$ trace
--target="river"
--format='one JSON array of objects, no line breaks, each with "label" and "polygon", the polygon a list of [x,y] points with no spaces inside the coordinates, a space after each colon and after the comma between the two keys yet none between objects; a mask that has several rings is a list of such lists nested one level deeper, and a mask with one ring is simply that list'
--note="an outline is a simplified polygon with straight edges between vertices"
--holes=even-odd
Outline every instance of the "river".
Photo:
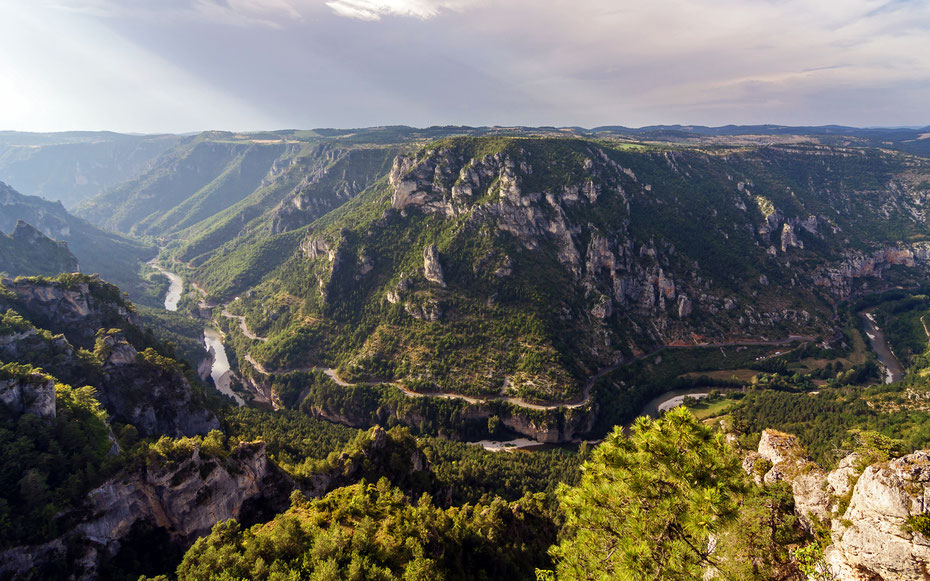
[{"label": "river", "polygon": [[[235,399],[239,406],[245,405],[244,400],[231,389],[232,374],[221,334],[211,327],[204,327],[205,347],[208,351],[212,347],[215,353],[215,360],[211,370],[211,375],[218,391]],[[876,323],[870,308],[861,313],[866,325],[866,333],[872,349],[884,367],[886,373],[885,382],[890,383],[900,380],[904,376],[904,371],[891,349],[883,333]],[[669,391],[649,401],[639,414],[657,418],[660,413],[681,405],[686,397],[700,398],[707,397],[713,388],[704,387]],[[494,451],[524,449],[544,449],[552,446],[525,438],[507,441],[495,441],[485,440],[475,443],[489,450]],[[152,262],[151,265],[169,278],[170,284],[165,299],[165,308],[170,311],[176,311],[184,286],[183,280],[179,275],[165,270]]]},{"label": "river", "polygon": [[866,334],[869,340],[871,348],[884,368],[885,374],[884,380],[886,384],[895,382],[901,380],[904,375],[904,370],[894,354],[883,332],[877,324],[872,313],[874,307],[860,312],[866,327]]},{"label": "river", "polygon": [[686,397],[691,397],[697,399],[701,399],[708,396],[711,391],[727,392],[733,388],[700,387],[700,388],[679,389],[666,392],[654,398],[648,402],[640,412],[639,416],[648,416],[654,418],[658,418],[661,413],[683,404]]},{"label": "river", "polygon": [[[234,399],[239,406],[245,405],[244,401],[239,395],[232,391],[231,386],[232,373],[225,348],[222,340],[222,336],[217,330],[210,327],[204,327],[204,340],[205,350],[209,352],[212,347],[215,355],[214,362],[211,368],[211,376],[218,391]],[[169,311],[177,311],[179,301],[183,291],[184,285],[183,279],[175,273],[165,270],[153,262],[148,263],[154,268],[169,278],[170,284],[164,300],[165,309]]]},{"label": "river", "polygon": [[180,299],[183,292],[184,284],[182,277],[175,273],[166,270],[156,264],[153,259],[149,264],[169,279],[169,288],[165,296],[164,305],[165,309],[169,311],[177,311]]},{"label": "river", "polygon": [[215,353],[215,359],[211,371],[211,376],[218,391],[233,398],[239,406],[246,405],[244,401],[239,395],[232,391],[231,386],[232,373],[225,348],[222,340],[222,336],[217,330],[210,327],[205,327],[204,332],[205,347],[209,351],[211,346]]}]

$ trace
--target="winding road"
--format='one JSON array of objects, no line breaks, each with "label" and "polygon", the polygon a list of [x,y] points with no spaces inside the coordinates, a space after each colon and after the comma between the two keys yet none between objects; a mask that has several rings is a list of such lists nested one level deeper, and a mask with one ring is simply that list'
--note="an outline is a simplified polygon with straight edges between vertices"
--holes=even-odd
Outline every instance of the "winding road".
[{"label": "winding road", "polygon": [[248,329],[245,317],[243,316],[231,314],[228,310],[225,304],[222,311],[222,315],[227,318],[233,319],[239,321],[239,326],[244,335],[251,340],[257,340],[263,342],[267,342],[268,338],[259,336],[253,333]]},{"label": "winding road", "polygon": [[[393,382],[368,382],[350,383],[340,377],[336,369],[318,366],[310,366],[269,370],[259,363],[247,352],[243,358],[261,375],[281,374],[285,373],[322,371],[339,386],[352,387],[358,385],[389,385],[399,390],[406,396],[411,398],[428,397],[462,400],[472,404],[484,404],[496,401],[503,401],[522,408],[542,411],[580,408],[590,403],[592,389],[598,379],[620,367],[657,355],[666,350],[702,348],[714,348],[748,346],[780,346],[800,341],[807,342],[814,340],[812,336],[790,335],[786,338],[778,340],[747,340],[686,345],[666,345],[627,361],[599,369],[585,384],[580,397],[570,402],[551,404],[535,404],[518,397],[502,395],[484,398],[460,394],[441,392],[419,392],[411,390],[401,384]],[[223,317],[237,321],[240,330],[249,340],[267,342],[269,338],[260,336],[250,330],[244,316],[231,313],[228,309],[229,304],[223,304],[221,313]],[[206,297],[206,292],[197,283],[192,283],[192,287]],[[205,307],[211,306],[201,303]],[[505,378],[505,384],[509,378]]]},{"label": "winding road", "polygon": [[[750,340],[689,345],[667,345],[628,361],[602,368],[595,373],[586,383],[579,398],[571,402],[554,404],[536,404],[517,397],[503,395],[483,398],[452,393],[440,392],[420,392],[411,390],[396,382],[366,382],[350,383],[340,378],[336,369],[317,366],[268,370],[260,364],[248,353],[243,358],[261,375],[281,374],[285,373],[322,371],[337,384],[344,387],[351,387],[359,385],[389,385],[401,391],[405,396],[413,398],[426,397],[462,400],[472,404],[485,404],[497,401],[505,402],[522,408],[543,411],[580,408],[588,404],[591,399],[591,390],[599,378],[621,367],[656,355],[666,350],[677,349],[710,348],[748,346],[780,346],[799,341],[810,342],[814,337],[792,335],[782,340]],[[247,338],[264,342],[269,339],[257,335],[249,330],[244,316],[234,315],[228,311],[228,305],[224,305],[221,313],[224,317],[238,321],[240,329]]]}]

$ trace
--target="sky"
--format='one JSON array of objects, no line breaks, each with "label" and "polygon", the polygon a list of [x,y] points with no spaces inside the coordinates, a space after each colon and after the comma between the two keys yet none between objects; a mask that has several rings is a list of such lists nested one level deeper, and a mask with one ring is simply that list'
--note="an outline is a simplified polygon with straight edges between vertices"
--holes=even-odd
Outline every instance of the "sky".
[{"label": "sky", "polygon": [[887,126],[930,126],[930,0],[0,0],[0,130],[42,131],[97,130],[146,133],[396,125],[645,126],[655,124],[751,124]]}]

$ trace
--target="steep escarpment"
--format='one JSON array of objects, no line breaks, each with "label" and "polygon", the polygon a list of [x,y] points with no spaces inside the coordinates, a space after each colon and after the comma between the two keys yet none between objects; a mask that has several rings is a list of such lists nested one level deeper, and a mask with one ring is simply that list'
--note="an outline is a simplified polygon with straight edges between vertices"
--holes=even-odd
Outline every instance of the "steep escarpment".
[{"label": "steep escarpment", "polygon": [[5,272],[13,276],[30,275],[56,275],[63,272],[75,272],[79,270],[78,261],[69,250],[66,243],[52,240],[24,221],[18,220],[12,233],[8,236],[0,234],[0,272]]},{"label": "steep escarpment", "polygon": [[98,330],[102,328],[131,326],[139,327],[139,320],[134,309],[119,289],[95,276],[72,274],[55,278],[29,277],[3,281],[4,288],[12,295],[10,303],[18,306],[18,310],[42,327],[65,335],[73,342],[84,347],[91,347]]},{"label": "steep escarpment", "polygon": [[194,372],[187,373],[183,366],[159,351],[162,347],[151,336],[140,329],[140,322],[131,303],[127,302],[117,288],[94,277],[72,274],[53,279],[27,278],[3,281],[4,296],[0,300],[4,324],[0,332],[0,361],[37,365],[67,384],[94,386],[101,404],[115,420],[133,425],[143,436],[204,434],[220,426],[215,415],[205,407],[206,399],[201,387],[194,387]]},{"label": "steep escarpment", "polygon": [[245,525],[268,521],[291,505],[291,499],[322,496],[338,488],[385,477],[415,493],[427,490],[433,476],[426,458],[410,434],[376,428],[360,434],[340,453],[334,453],[313,472],[293,480],[270,459],[265,442],[227,442],[218,430],[203,438],[161,439],[145,448],[145,462],[131,464],[89,491],[83,501],[60,518],[73,524],[50,542],[11,547],[0,553],[0,574],[28,574],[73,579],[91,579],[116,573],[127,563],[136,569],[123,569],[124,574],[139,573],[139,566],[175,566],[166,556],[177,558],[200,537],[207,535],[216,524],[233,519]]},{"label": "steep escarpment", "polygon": [[[269,461],[263,443],[242,443],[227,453],[210,454],[195,442],[192,452],[182,442],[169,449],[167,457],[156,457],[152,463],[138,470],[125,470],[89,492],[84,503],[75,509],[76,526],[49,543],[11,548],[0,553],[0,573],[19,575],[26,574],[74,579],[97,579],[100,568],[119,555],[121,549],[128,544],[136,554],[154,555],[186,548],[198,537],[208,533],[215,523],[232,518],[248,522],[267,519],[285,508],[294,483]],[[159,544],[145,546],[146,538]]]},{"label": "steep escarpment", "polygon": [[[530,409],[502,399],[483,401],[476,398],[466,398],[414,396],[403,392],[395,386],[380,385],[339,386],[323,377],[307,381],[311,386],[301,393],[300,409],[311,416],[354,427],[361,428],[398,421],[424,433],[438,432],[459,439],[478,439],[516,435],[531,438],[539,442],[556,443],[579,440],[591,431],[594,418],[592,403],[568,408],[536,406]],[[272,391],[279,387],[279,380],[270,381]]]},{"label": "steep escarpment", "polygon": [[[87,222],[68,213],[59,202],[54,203],[35,196],[25,196],[0,181],[0,232],[13,232],[19,219],[24,221],[49,238],[67,243],[69,251],[74,254],[83,272],[97,273],[132,294],[135,300],[144,300],[148,298],[148,283],[139,276],[140,263],[151,259],[156,254],[154,246],[97,228]],[[21,274],[54,274],[67,271],[47,272],[32,271]]]},{"label": "steep escarpment", "polygon": [[[922,210],[930,168],[919,158],[873,150],[801,146],[711,150],[618,148],[578,139],[461,138],[438,141],[413,154],[397,156],[387,177],[309,227],[290,256],[235,306],[268,341],[254,347],[250,355],[268,370],[316,365],[335,367],[349,381],[392,380],[418,392],[455,392],[488,398],[517,396],[532,402],[578,403],[584,382],[597,371],[668,345],[693,345],[837,335],[831,305],[858,292],[917,280],[929,270],[922,240],[930,234]],[[235,253],[214,261],[237,260]]]},{"label": "steep escarpment", "polygon": [[0,371],[0,403],[3,407],[3,414],[16,417],[26,413],[41,418],[47,419],[56,417],[55,394],[55,384],[53,379],[49,376],[33,369],[10,366],[4,366]]}]

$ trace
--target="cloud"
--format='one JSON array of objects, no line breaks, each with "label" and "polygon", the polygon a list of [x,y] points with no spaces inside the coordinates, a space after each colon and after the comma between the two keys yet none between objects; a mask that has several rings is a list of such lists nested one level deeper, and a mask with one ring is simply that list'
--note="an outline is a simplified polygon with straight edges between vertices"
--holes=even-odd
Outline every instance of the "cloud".
[{"label": "cloud", "polygon": [[446,12],[461,12],[467,8],[479,4],[484,0],[202,0],[162,0],[155,2],[148,0],[44,0],[45,5],[72,12],[76,12],[104,18],[138,18],[168,20],[188,20],[195,19],[241,26],[261,26],[281,28],[304,20],[306,16],[325,6],[338,16],[367,21],[376,21],[386,16],[408,17],[425,21]]},{"label": "cloud", "polygon": [[306,0],[162,0],[155,2],[148,0],[44,0],[46,6],[69,12],[79,13],[101,18],[147,20],[151,22],[170,22],[199,21],[244,27],[255,26],[280,28],[287,23],[299,22],[303,17],[302,8],[313,3]]},{"label": "cloud", "polygon": [[[918,0],[608,0],[159,0],[42,0],[77,19],[95,21],[215,90],[237,97],[260,110],[273,111],[289,126],[349,126],[405,123],[636,125],[671,122],[714,124],[737,122],[888,124],[926,124],[930,65],[930,1]],[[73,37],[67,31],[52,36],[40,28],[30,46]],[[0,50],[13,55],[18,47],[0,37]],[[360,26],[361,21],[379,21],[378,26]]]},{"label": "cloud", "polygon": [[460,12],[477,2],[465,0],[335,0],[324,3],[337,14],[345,17],[368,21],[378,21],[384,16],[392,16],[411,17],[426,20],[437,16],[444,11]]},{"label": "cloud", "polygon": [[51,131],[73,129],[110,129],[159,133],[188,131],[192,128],[223,127],[256,128],[279,125],[275,116],[242,100],[237,95],[218,90],[202,79],[185,71],[183,67],[137,45],[95,21],[61,12],[51,12],[33,7],[8,8],[0,1],[0,50],[8,54],[14,47],[30,46],[30,51],[20,51],[19,58],[0,61],[0,84],[9,89],[0,94],[0,127],[31,131]]}]

